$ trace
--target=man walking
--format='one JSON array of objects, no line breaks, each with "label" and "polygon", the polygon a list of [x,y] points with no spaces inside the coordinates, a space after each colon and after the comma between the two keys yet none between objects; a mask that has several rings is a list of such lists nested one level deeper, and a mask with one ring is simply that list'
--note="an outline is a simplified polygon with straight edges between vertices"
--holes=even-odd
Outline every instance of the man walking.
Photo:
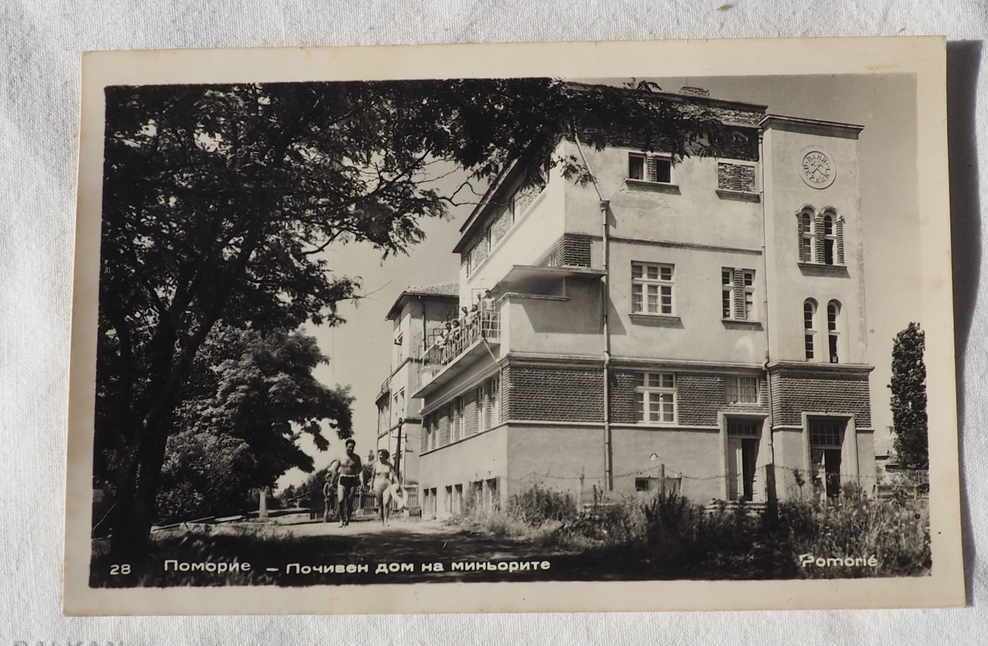
[{"label": "man walking", "polygon": [[355,442],[352,438],[345,441],[346,454],[340,461],[338,469],[338,499],[340,528],[349,525],[353,508],[353,496],[355,492],[362,484],[363,472],[361,460],[355,451]]}]

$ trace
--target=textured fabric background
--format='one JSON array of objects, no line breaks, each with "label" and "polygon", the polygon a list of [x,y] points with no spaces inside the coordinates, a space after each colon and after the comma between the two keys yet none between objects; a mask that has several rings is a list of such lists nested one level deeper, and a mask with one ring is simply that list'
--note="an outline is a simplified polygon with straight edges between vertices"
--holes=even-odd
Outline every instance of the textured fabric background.
[{"label": "textured fabric background", "polygon": [[986,1],[894,1],[752,0],[548,1],[321,2],[316,0],[274,1],[45,2],[30,0],[0,0],[0,440],[0,643],[90,641],[136,644],[389,644],[494,643],[570,644],[623,642],[639,644],[984,644],[988,621],[984,608],[988,570],[978,551],[988,548],[988,471],[984,387],[987,363],[985,288],[979,285],[983,252],[981,242],[988,183],[988,84],[984,77],[985,54],[980,42],[954,43],[950,49],[952,212],[957,306],[966,557],[971,608],[955,610],[513,616],[149,618],[64,619],[60,612],[65,441],[80,51],[101,49],[277,46],[463,42],[854,35],[945,34],[954,41],[980,41],[988,30]]}]

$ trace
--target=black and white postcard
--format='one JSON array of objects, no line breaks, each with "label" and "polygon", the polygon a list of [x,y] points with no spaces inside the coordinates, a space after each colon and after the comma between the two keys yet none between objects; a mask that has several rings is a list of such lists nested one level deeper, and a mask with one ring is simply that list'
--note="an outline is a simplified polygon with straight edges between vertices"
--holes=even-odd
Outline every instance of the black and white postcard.
[{"label": "black and white postcard", "polygon": [[943,39],[789,40],[92,53],[84,57],[68,467],[65,609],[69,614],[490,612],[945,606],[963,604],[948,214]]}]

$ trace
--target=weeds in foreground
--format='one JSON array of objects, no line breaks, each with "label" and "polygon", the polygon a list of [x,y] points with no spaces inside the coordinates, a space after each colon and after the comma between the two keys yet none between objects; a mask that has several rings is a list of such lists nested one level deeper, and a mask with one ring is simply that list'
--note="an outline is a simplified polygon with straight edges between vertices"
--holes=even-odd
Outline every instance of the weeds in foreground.
[{"label": "weeds in foreground", "polygon": [[[707,510],[672,492],[644,499],[632,495],[588,513],[579,514],[565,495],[538,487],[510,499],[507,512],[485,512],[475,509],[455,522],[492,535],[512,537],[562,551],[618,550],[661,576],[707,578],[834,578],[928,574],[931,565],[928,509],[926,499],[895,497],[885,500],[865,496],[859,488],[849,487],[838,500],[781,502],[776,513],[757,517],[742,505],[733,510]],[[817,557],[842,559],[840,563],[816,564]],[[863,563],[872,556],[874,566]]]}]

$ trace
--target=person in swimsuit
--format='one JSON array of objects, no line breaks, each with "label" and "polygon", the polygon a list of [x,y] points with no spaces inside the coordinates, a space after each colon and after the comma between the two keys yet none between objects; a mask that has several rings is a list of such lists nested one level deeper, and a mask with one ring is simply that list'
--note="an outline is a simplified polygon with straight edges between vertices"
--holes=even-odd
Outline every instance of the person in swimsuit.
[{"label": "person in swimsuit", "polygon": [[360,457],[355,451],[355,442],[352,438],[345,441],[346,454],[340,461],[338,469],[338,509],[340,528],[349,525],[352,513],[354,492],[361,486],[362,474],[362,465]]},{"label": "person in swimsuit", "polygon": [[336,513],[338,508],[337,495],[337,489],[338,485],[337,481],[340,461],[336,459],[332,460],[327,468],[325,478],[323,490],[324,506],[324,511],[323,522],[329,522],[332,514]]},{"label": "person in swimsuit", "polygon": [[378,452],[378,458],[374,465],[372,486],[381,521],[384,526],[389,526],[390,510],[393,497],[392,487],[397,481],[394,469],[389,460],[390,455],[388,450],[381,448]]}]

